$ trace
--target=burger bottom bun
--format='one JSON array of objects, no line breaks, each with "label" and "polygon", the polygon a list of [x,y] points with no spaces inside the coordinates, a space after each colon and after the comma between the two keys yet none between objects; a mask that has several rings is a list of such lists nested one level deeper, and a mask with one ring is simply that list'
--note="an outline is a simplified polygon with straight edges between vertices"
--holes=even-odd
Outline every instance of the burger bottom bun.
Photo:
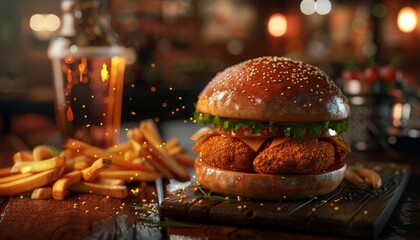
[{"label": "burger bottom bun", "polygon": [[239,196],[246,199],[265,200],[285,200],[310,198],[327,194],[335,190],[343,180],[346,168],[346,164],[342,161],[335,164],[328,169],[324,173],[305,175],[276,175],[236,172],[213,167],[197,159],[194,166],[196,175],[200,185],[211,191],[222,195],[235,197]]}]

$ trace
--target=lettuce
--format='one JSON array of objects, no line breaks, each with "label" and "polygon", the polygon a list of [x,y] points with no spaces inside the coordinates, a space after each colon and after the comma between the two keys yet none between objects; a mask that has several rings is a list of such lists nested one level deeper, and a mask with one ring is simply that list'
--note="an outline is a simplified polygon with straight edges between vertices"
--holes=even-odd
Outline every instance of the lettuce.
[{"label": "lettuce", "polygon": [[314,137],[319,137],[321,134],[329,129],[335,130],[339,135],[346,130],[348,126],[348,120],[346,119],[341,120],[337,121],[331,121],[307,123],[283,123],[268,121],[270,122],[257,121],[239,120],[224,118],[217,116],[213,116],[209,114],[202,113],[195,111],[193,115],[194,122],[204,125],[212,125],[216,127],[221,127],[224,131],[228,132],[232,131],[235,132],[242,128],[249,128],[253,134],[258,134],[262,129],[267,128],[269,129],[270,133],[275,134],[281,129],[285,136],[292,136],[298,139],[303,139],[303,138],[307,132]]}]

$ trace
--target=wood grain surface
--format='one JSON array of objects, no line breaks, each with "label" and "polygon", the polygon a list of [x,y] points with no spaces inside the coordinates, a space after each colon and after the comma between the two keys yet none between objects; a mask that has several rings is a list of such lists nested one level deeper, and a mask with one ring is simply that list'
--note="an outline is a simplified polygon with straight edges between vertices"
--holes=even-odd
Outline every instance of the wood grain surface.
[{"label": "wood grain surface", "polygon": [[140,224],[136,224],[138,213],[131,207],[132,205],[151,204],[156,203],[155,188],[153,183],[141,183],[137,186],[131,186],[131,189],[138,189],[137,194],[130,194],[129,198],[123,200],[90,194],[75,194],[68,197],[63,201],[59,201],[51,199],[45,200],[33,200],[27,195],[18,196],[6,198],[0,198],[0,239],[96,239],[137,239],[138,236],[142,236],[146,239],[162,239],[162,230],[155,227],[150,227]]},{"label": "wood grain surface", "polygon": [[208,199],[194,186],[170,193],[161,206],[161,213],[166,217],[173,219],[182,219],[191,221],[208,222],[233,226],[272,227],[279,229],[295,230],[300,232],[304,231],[350,237],[376,237],[382,230],[393,211],[409,179],[410,169],[408,165],[388,163],[375,163],[367,167],[376,169],[382,177],[383,185],[379,190],[369,191],[355,187],[345,181],[333,192],[325,196],[302,200],[269,202],[242,200],[238,201]]}]

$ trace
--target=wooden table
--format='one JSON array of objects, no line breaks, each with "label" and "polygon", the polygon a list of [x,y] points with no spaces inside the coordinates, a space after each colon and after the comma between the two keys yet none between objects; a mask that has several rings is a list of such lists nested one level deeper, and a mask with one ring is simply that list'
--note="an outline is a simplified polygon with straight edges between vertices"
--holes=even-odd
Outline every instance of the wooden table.
[{"label": "wooden table", "polygon": [[[32,200],[26,195],[10,197],[0,197],[0,239],[347,239],[339,236],[300,231],[274,229],[273,227],[244,227],[232,225],[223,225],[215,223],[205,223],[189,222],[186,218],[184,223],[192,224],[192,227],[177,227],[153,226],[137,219],[144,211],[133,208],[132,205],[152,207],[157,205],[156,187],[154,183],[135,183],[129,187],[138,190],[136,194],[130,194],[129,198],[122,200],[87,194],[73,194],[64,201],[46,200]],[[419,157],[392,158],[381,153],[354,152],[349,158],[348,162],[365,161],[374,161],[404,163],[411,165],[411,176],[403,194],[389,221],[379,236],[380,239],[412,239],[420,236],[420,188],[416,185],[420,184],[420,161]],[[0,152],[2,157],[1,164],[5,166],[7,160],[11,161],[11,155],[14,149],[3,145]]]}]

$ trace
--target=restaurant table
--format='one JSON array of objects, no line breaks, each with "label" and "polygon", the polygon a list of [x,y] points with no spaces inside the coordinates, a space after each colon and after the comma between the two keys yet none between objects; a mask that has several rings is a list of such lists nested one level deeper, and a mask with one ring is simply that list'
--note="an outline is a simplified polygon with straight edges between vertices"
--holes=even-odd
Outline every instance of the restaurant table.
[{"label": "restaurant table", "polygon": [[[233,223],[231,224],[201,221],[161,219],[161,224],[153,224],[142,219],[142,210],[135,207],[147,206],[153,212],[158,204],[158,190],[154,182],[141,182],[128,185],[132,190],[128,198],[123,200],[89,194],[72,194],[62,201],[49,199],[45,200],[32,200],[28,194],[6,197],[0,197],[0,239],[296,239],[354,239],[350,236],[332,234],[327,231],[322,233],[310,231],[291,229],[269,226],[243,226]],[[363,152],[355,151],[346,159],[349,164],[357,162],[371,162],[405,164],[410,166],[410,174],[408,182],[391,216],[377,238],[382,239],[419,239],[420,231],[420,159],[416,154],[402,157],[391,157],[379,151],[375,152]],[[198,128],[198,126],[177,121],[158,124],[164,138],[178,137],[186,148],[191,149],[193,143],[189,138]],[[3,167],[12,161],[11,157],[16,148],[3,146],[1,150],[1,158],[0,162]],[[163,180],[164,186],[169,180]],[[6,143],[3,138],[2,144]],[[57,141],[53,138],[52,142]]]}]

